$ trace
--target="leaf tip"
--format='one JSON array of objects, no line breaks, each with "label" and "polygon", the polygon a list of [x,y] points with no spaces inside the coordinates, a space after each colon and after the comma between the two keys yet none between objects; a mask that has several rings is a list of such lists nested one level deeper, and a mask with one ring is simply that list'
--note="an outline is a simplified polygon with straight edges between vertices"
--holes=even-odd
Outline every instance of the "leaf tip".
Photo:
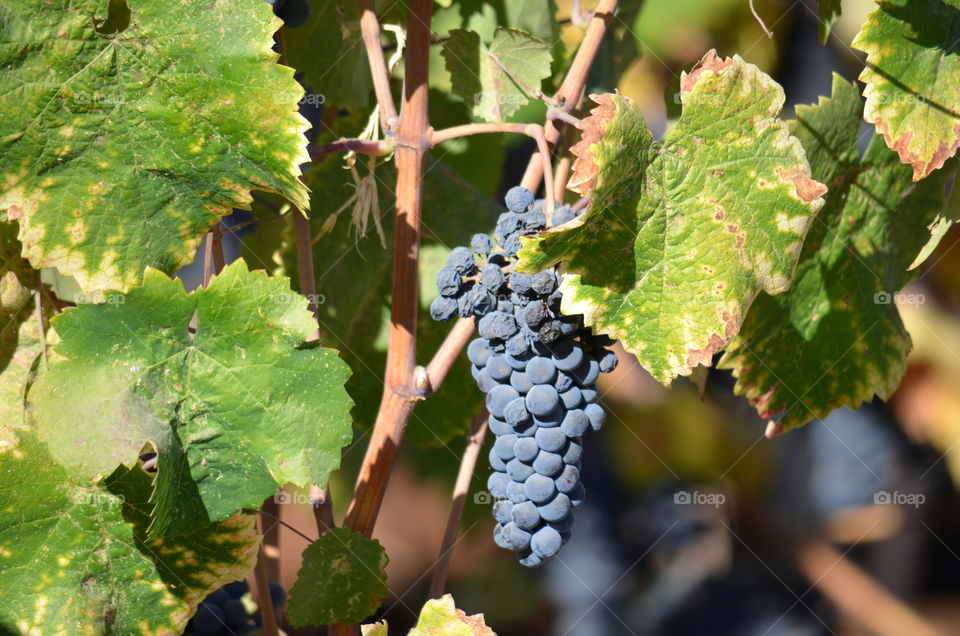
[{"label": "leaf tip", "polygon": [[730,58],[723,58],[718,55],[716,49],[710,49],[689,73],[685,72],[681,72],[680,87],[681,94],[690,93],[703,74],[709,71],[714,73],[718,73],[725,68],[734,64],[734,60]]},{"label": "leaf tip", "polygon": [[582,120],[578,125],[582,132],[581,140],[571,147],[570,151],[576,158],[573,164],[571,177],[567,185],[568,189],[585,196],[593,189],[600,171],[600,167],[592,147],[602,139],[607,124],[614,118],[617,108],[614,97],[619,97],[619,93],[613,94],[590,94],[590,99],[598,105],[591,110],[590,115]]}]

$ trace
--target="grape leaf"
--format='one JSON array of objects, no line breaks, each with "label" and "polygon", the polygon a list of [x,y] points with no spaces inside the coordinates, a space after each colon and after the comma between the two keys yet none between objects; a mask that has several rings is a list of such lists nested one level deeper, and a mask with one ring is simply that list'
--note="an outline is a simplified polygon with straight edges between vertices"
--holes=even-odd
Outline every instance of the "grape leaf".
[{"label": "grape leaf", "polygon": [[826,44],[829,39],[832,27],[840,17],[842,11],[841,0],[818,0],[818,5],[819,37],[821,43]]},{"label": "grape leaf", "polygon": [[[946,205],[929,225],[930,237],[927,242],[907,269],[914,269],[927,260],[953,225],[960,220],[960,187],[953,186]],[[958,166],[953,170],[954,176],[954,184],[958,183],[956,179],[960,174],[960,163],[952,160]]]},{"label": "grape leaf", "polygon": [[[373,426],[382,390],[390,312],[389,301],[391,283],[392,261],[391,250],[382,248],[372,224],[366,236],[359,236],[352,227],[350,206],[340,213],[327,234],[320,231],[331,222],[331,215],[345,204],[354,191],[349,173],[334,159],[313,166],[306,176],[313,197],[312,232],[316,238],[314,258],[319,305],[321,340],[338,348],[353,372],[346,386],[355,403],[353,414],[358,426]],[[468,243],[472,234],[491,229],[502,209],[440,161],[430,157],[426,160],[423,193],[423,246],[420,266],[421,294],[418,321],[418,359],[429,360],[454,323],[437,323],[430,318],[428,308],[436,292],[434,252]],[[417,405],[404,437],[419,446],[438,446],[466,433],[472,415],[484,399],[470,373],[470,364],[463,356],[455,362],[439,392]],[[252,236],[244,239],[246,259],[265,266],[280,257],[282,271],[296,280],[296,262],[291,240],[286,241],[287,248],[274,255],[274,251],[290,232],[284,223],[263,222]],[[377,167],[375,179],[379,200],[379,213],[388,246],[392,243],[395,213],[392,189],[396,174],[392,163]],[[470,210],[469,214],[452,214],[450,210]],[[368,176],[361,166],[360,176]]]},{"label": "grape leaf", "polygon": [[823,204],[824,185],[811,179],[804,151],[777,116],[783,104],[783,91],[768,76],[738,57],[721,60],[712,50],[681,82],[682,115],[663,143],[655,143],[636,105],[625,97],[607,94],[593,97],[599,105],[582,124],[583,138],[574,149],[577,159],[569,187],[593,198],[590,208],[580,219],[524,241],[518,269],[535,272],[562,261],[565,268],[562,310],[570,314],[582,313],[592,330],[617,338],[663,384],[701,364],[707,365],[735,334],[759,289],[778,294],[787,289],[811,219]]},{"label": "grape leaf", "polygon": [[866,100],[864,119],[876,126],[890,148],[898,153],[900,160],[913,166],[913,180],[919,180],[942,166],[960,147],[960,48],[960,0],[890,0],[882,2],[868,17],[851,46],[867,54],[866,65],[859,78],[865,84],[864,93]]},{"label": "grape leaf", "polygon": [[100,34],[96,18],[106,19],[109,0],[4,0],[0,5],[4,44],[0,49],[0,108],[6,115],[0,122],[0,178],[4,183],[0,207],[19,222],[23,253],[36,268],[57,267],[62,274],[74,276],[84,290],[125,290],[140,283],[146,265],[168,273],[189,262],[203,234],[233,208],[249,208],[251,188],[279,193],[301,207],[307,205],[307,191],[299,181],[299,164],[307,160],[304,132],[309,126],[294,106],[303,93],[289,69],[276,64],[272,35],[280,23],[266,3],[255,0],[233,3],[190,0],[174,3],[129,0],[130,23],[123,31]]},{"label": "grape leaf", "polygon": [[384,569],[388,561],[386,553],[379,542],[347,528],[332,528],[304,550],[302,565],[295,583],[291,588],[287,614],[291,624],[298,627],[339,623],[355,623],[372,614],[387,595],[386,573]]},{"label": "grape leaf", "polygon": [[141,468],[119,469],[100,485],[78,480],[60,465],[31,431],[13,431],[3,428],[0,437],[0,519],[0,632],[27,634],[153,634],[173,636],[181,633],[203,597],[226,583],[242,579],[255,563],[259,541],[252,515],[237,514],[220,523],[178,537],[176,543],[148,539],[150,477]]},{"label": "grape leaf", "polygon": [[911,343],[896,306],[897,293],[914,275],[906,269],[929,236],[926,227],[944,205],[945,170],[911,186],[911,170],[876,135],[858,164],[861,102],[855,85],[834,75],[833,95],[812,106],[798,106],[790,129],[805,144],[815,179],[831,184],[826,205],[809,232],[791,290],[777,297],[762,294],[751,307],[740,333],[729,346],[719,366],[732,369],[737,379],[735,393],[745,395],[763,418],[780,418],[768,428],[769,434],[794,428],[844,405],[854,408],[875,394],[886,399],[900,383]]},{"label": "grape leaf", "polygon": [[19,428],[25,426],[24,413],[25,397],[28,385],[32,382],[34,370],[42,353],[39,319],[35,311],[29,311],[20,319],[9,319],[8,324],[12,326],[4,330],[4,338],[11,336],[12,348],[8,351],[4,351],[3,361],[0,367],[0,425]]},{"label": "grape leaf", "polygon": [[[502,121],[528,102],[528,98],[518,80],[531,90],[539,89],[542,81],[550,75],[551,53],[547,43],[524,32],[513,29],[498,29],[490,45],[486,47],[477,33],[455,28],[443,46],[443,55],[446,67],[451,77],[452,91],[472,107],[473,117],[489,121]],[[509,69],[509,75],[504,68]]]},{"label": "grape leaf", "polygon": [[495,636],[495,632],[486,625],[483,614],[467,615],[462,611],[456,608],[454,600],[450,594],[446,594],[439,599],[432,599],[426,602],[422,609],[416,626],[410,631],[409,636],[429,636],[433,634],[443,634],[451,636]]},{"label": "grape leaf", "polygon": [[[150,536],[184,533],[210,522],[223,520],[242,508],[256,508],[282,484],[323,484],[339,464],[341,447],[351,440],[350,401],[343,386],[349,370],[336,351],[303,344],[315,327],[305,299],[289,290],[287,281],[250,271],[242,260],[230,265],[206,287],[187,295],[180,282],[148,269],[143,285],[122,296],[123,302],[79,306],[57,315],[52,324],[63,341],[55,349],[64,359],[53,361],[28,394],[40,435],[63,466],[86,478],[109,474],[119,463],[132,464],[148,440],[158,449],[158,470],[153,501],[156,505]],[[188,328],[195,313],[197,322],[195,334]]]},{"label": "grape leaf", "polygon": [[372,84],[366,50],[363,44],[359,24],[358,2],[338,2],[334,0],[313,0],[311,15],[307,23],[301,27],[285,30],[285,46],[289,63],[304,73],[303,82],[323,97],[324,102],[348,109],[363,109],[369,106]]},{"label": "grape leaf", "polygon": [[[18,348],[21,327],[25,321],[30,319],[34,307],[32,289],[36,281],[37,273],[21,255],[21,246],[17,238],[17,224],[6,220],[0,213],[0,373],[10,362]],[[38,329],[34,329],[37,337],[39,337]],[[8,422],[0,417],[0,422]]]}]

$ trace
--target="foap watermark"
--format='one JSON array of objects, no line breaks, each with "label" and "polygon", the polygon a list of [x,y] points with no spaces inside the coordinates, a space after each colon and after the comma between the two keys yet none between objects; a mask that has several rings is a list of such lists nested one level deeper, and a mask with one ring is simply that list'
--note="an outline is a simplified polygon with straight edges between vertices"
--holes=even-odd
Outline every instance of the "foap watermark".
[{"label": "foap watermark", "polygon": [[281,491],[273,495],[273,502],[279,505],[283,504],[304,505],[311,505],[314,503],[309,493],[303,492],[295,492]]},{"label": "foap watermark", "polygon": [[125,303],[125,295],[117,293],[108,293],[98,291],[87,293],[77,293],[74,297],[74,302],[76,305],[87,304],[98,304],[121,305]]},{"label": "foap watermark", "polygon": [[474,494],[473,499],[473,503],[477,505],[490,505],[494,503],[496,499],[490,492],[486,491],[479,491]]},{"label": "foap watermark", "polygon": [[291,291],[286,291],[270,295],[271,299],[275,304],[284,305],[299,301],[305,298],[311,307],[316,307],[325,304],[325,295],[321,294],[301,294]]},{"label": "foap watermark", "polygon": [[722,493],[713,492],[687,491],[679,491],[674,493],[674,503],[678,505],[690,505],[711,506],[718,508],[726,502],[726,496]]},{"label": "foap watermark", "polygon": [[921,493],[902,493],[898,491],[891,492],[885,491],[879,491],[874,494],[874,504],[881,505],[895,505],[910,506],[918,508],[925,503],[925,495]]},{"label": "foap watermark", "polygon": [[892,292],[882,291],[874,294],[874,303],[881,305],[897,304],[900,305],[920,305],[925,303],[925,295],[916,293]]},{"label": "foap watermark", "polygon": [[481,91],[474,94],[474,105],[480,105],[484,103],[494,102],[499,105],[504,105],[523,106],[527,101],[526,95],[518,94],[506,94],[495,91]]},{"label": "foap watermark", "polygon": [[122,503],[125,502],[125,497],[121,494],[117,494],[107,491],[74,490],[69,494],[69,498],[72,504],[79,505],[88,505],[97,506],[114,504],[118,502]]}]

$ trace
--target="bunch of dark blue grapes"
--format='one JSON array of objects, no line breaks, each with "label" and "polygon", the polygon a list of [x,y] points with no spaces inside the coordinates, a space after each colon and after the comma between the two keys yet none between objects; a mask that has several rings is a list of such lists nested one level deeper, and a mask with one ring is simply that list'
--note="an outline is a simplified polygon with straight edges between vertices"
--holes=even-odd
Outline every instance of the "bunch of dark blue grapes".
[{"label": "bunch of dark blue grapes", "polygon": [[[249,592],[246,581],[238,581],[224,586],[213,592],[201,602],[195,615],[188,623],[184,636],[241,636],[259,631],[262,622],[259,610],[251,615],[242,599]],[[281,608],[286,599],[286,590],[278,583],[270,582],[271,600],[275,609]]]},{"label": "bunch of dark blue grapes", "polygon": [[[520,563],[533,568],[556,554],[569,538],[573,520],[572,510],[583,501],[585,491],[580,479],[581,437],[588,428],[601,429],[606,414],[597,401],[596,380],[601,372],[611,372],[617,365],[616,353],[605,348],[614,343],[605,336],[594,336],[584,327],[581,316],[563,316],[560,311],[559,275],[553,268],[532,275],[510,271],[521,245],[519,237],[538,233],[548,227],[541,200],[535,201],[531,191],[516,186],[506,194],[507,211],[498,218],[495,235],[498,250],[486,234],[474,235],[470,248],[456,247],[436,277],[440,295],[431,305],[431,316],[437,320],[477,317],[479,337],[467,347],[473,375],[486,397],[489,428],[496,437],[489,456],[493,472],[487,482],[497,523],[493,537],[499,546],[517,552]],[[555,209],[552,226],[567,222],[579,214],[566,205]]]}]

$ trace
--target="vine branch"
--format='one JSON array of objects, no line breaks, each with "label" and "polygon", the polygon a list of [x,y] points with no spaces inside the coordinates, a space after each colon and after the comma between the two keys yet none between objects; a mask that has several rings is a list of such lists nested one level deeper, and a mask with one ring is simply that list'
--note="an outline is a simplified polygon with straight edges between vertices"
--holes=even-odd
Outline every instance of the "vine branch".
[{"label": "vine branch", "polygon": [[405,427],[412,413],[416,398],[413,382],[415,366],[417,317],[419,305],[419,287],[418,270],[423,166],[428,144],[428,77],[432,0],[410,0],[407,42],[404,71],[403,99],[397,127],[395,160],[397,171],[395,233],[394,237],[391,321],[383,397],[344,524],[368,537],[372,532]]},{"label": "vine branch", "polygon": [[343,138],[322,146],[310,149],[310,156],[312,161],[316,161],[330,154],[352,152],[372,156],[384,156],[393,152],[394,145],[391,140],[372,140],[349,138]]},{"label": "vine branch", "polygon": [[367,54],[381,121],[381,127],[385,133],[392,132],[397,121],[397,114],[390,86],[389,72],[386,65],[381,40],[381,29],[376,13],[375,0],[359,0],[361,15],[360,22],[361,34]]},{"label": "vine branch", "polygon": [[485,407],[481,407],[473,421],[454,487],[450,512],[441,544],[437,561],[432,572],[429,598],[439,598],[443,593],[446,583],[455,543],[459,532],[460,524],[474,470],[486,435],[488,414]]}]

